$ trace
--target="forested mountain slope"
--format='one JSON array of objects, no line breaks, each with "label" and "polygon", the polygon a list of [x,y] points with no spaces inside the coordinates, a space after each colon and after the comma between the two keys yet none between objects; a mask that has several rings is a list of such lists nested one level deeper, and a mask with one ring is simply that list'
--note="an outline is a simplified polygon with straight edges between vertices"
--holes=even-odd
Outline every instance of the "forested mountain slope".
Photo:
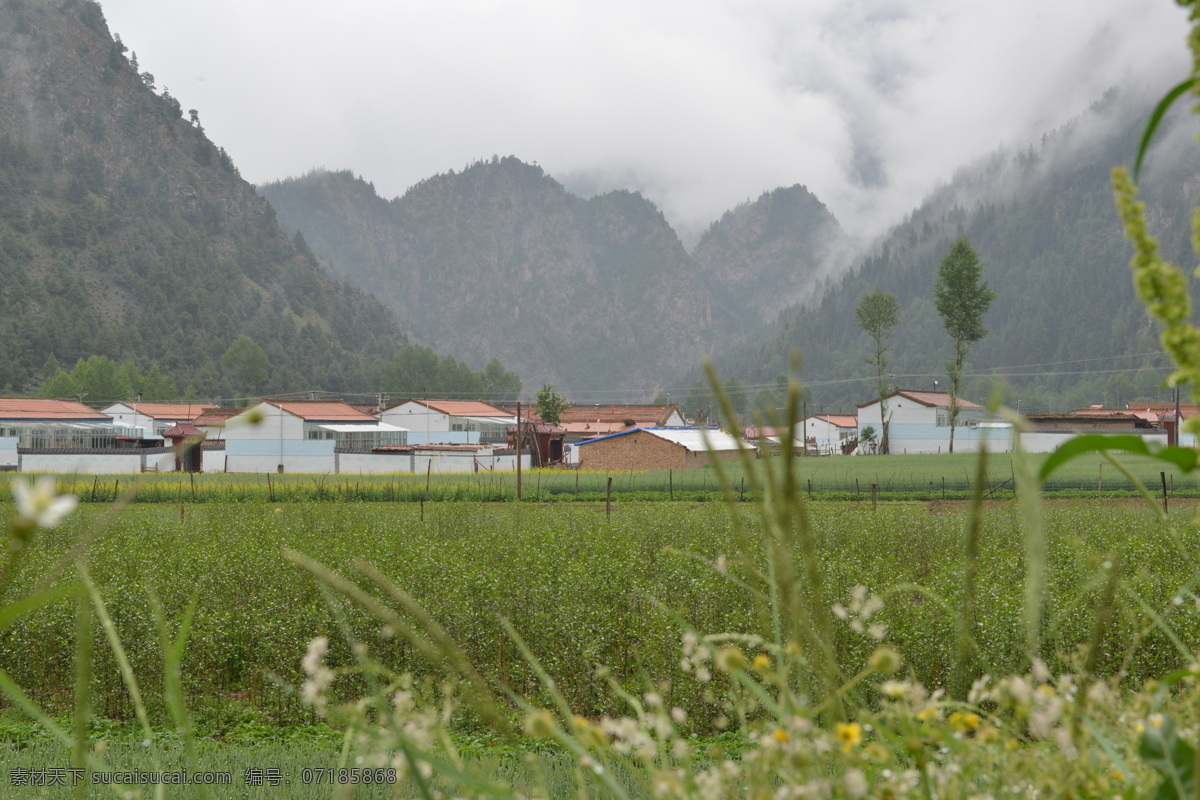
[{"label": "forested mountain slope", "polygon": [[[131,53],[110,35],[99,6],[89,0],[3,0],[0,4],[0,387],[7,393],[35,390],[52,353],[64,367],[95,353],[167,371],[180,387],[203,396],[228,396],[237,389],[369,391],[378,385],[382,365],[406,340],[386,308],[353,288],[330,281],[304,246],[291,241],[276,223],[274,211],[238,174],[229,157],[206,137],[196,114],[185,117],[179,103],[146,72],[140,73]],[[257,387],[238,386],[220,359],[240,336],[248,335],[267,356],[266,372]]]},{"label": "forested mountain slope", "polygon": [[[1139,396],[1160,395],[1164,362],[1158,353],[1157,332],[1133,292],[1128,265],[1132,250],[1124,239],[1112,198],[1109,176],[1112,165],[1131,160],[1150,108],[1147,97],[1114,90],[1083,116],[1020,151],[1003,150],[961,172],[934,193],[841,278],[830,282],[819,301],[784,313],[771,335],[721,354],[716,360],[720,374],[741,380],[751,397],[759,386],[771,386],[788,368],[790,351],[799,348],[814,408],[847,409],[872,398],[874,374],[865,361],[870,342],[858,326],[854,311],[862,296],[878,286],[897,295],[902,322],[894,333],[892,373],[898,386],[932,388],[935,379],[944,387],[945,364],[952,347],[932,301],[939,262],[953,240],[966,234],[983,262],[983,273],[997,297],[983,323],[990,333],[971,352],[967,372],[1005,374],[1009,401],[1028,410],[1067,408],[1092,403],[1121,404]],[[1186,266],[1196,263],[1189,244],[1191,208],[1200,189],[1200,164],[1190,119],[1174,119],[1160,135],[1141,182],[1153,227],[1168,257]],[[989,378],[970,380],[968,396],[976,402],[989,392]]]},{"label": "forested mountain slope", "polygon": [[781,299],[796,301],[806,296],[842,234],[829,212],[801,186],[771,193],[730,213],[710,228],[693,259],[659,211],[639,194],[620,191],[585,199],[574,196],[538,167],[507,156],[427,179],[390,202],[379,197],[371,184],[346,172],[320,172],[259,187],[287,229],[300,231],[332,273],[364,288],[387,304],[417,335],[478,366],[494,357],[521,374],[527,386],[552,382],[576,397],[607,397],[623,389],[652,391],[718,346],[743,339],[777,312]]},{"label": "forested mountain slope", "polygon": [[810,296],[817,288],[821,279],[832,270],[843,268],[851,260],[850,244],[836,219],[818,198],[801,185],[764,192],[755,202],[747,202],[726,213],[705,232],[693,252],[698,270],[715,294],[732,307],[747,312],[755,324],[772,320],[786,307]]}]

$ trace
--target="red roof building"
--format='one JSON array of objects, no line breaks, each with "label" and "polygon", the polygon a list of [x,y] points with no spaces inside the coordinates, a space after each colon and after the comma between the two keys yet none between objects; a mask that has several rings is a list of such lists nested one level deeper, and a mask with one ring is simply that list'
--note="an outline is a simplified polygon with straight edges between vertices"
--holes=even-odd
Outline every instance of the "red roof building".
[{"label": "red roof building", "polygon": [[41,422],[111,422],[110,417],[76,401],[30,398],[11,398],[0,398],[0,421]]}]

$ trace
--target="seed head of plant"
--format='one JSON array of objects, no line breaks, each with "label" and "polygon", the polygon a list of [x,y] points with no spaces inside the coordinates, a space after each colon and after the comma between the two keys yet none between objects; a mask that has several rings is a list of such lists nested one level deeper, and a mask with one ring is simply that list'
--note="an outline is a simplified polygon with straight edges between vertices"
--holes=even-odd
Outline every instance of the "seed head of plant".
[{"label": "seed head of plant", "polygon": [[735,647],[726,647],[718,651],[715,658],[715,664],[720,671],[728,673],[732,673],[740,669],[744,668],[746,661],[745,656],[739,648]]},{"label": "seed head of plant", "polygon": [[525,733],[532,738],[539,739],[549,738],[553,733],[555,726],[554,716],[548,711],[544,709],[537,709],[527,714],[523,721],[522,726]]},{"label": "seed head of plant", "polygon": [[872,655],[870,663],[872,670],[877,673],[883,675],[889,675],[898,671],[903,666],[903,660],[899,652],[890,647],[883,646],[876,649]]}]

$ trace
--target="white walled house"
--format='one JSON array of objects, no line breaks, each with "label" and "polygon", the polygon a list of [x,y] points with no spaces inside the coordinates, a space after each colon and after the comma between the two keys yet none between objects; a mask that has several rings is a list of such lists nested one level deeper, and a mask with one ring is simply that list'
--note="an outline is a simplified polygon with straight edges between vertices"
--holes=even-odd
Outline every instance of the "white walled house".
[{"label": "white walled house", "polygon": [[819,453],[832,455],[841,454],[843,443],[858,438],[858,417],[850,414],[818,414],[809,416],[803,423],[804,440],[814,442]]},{"label": "white walled house", "polygon": [[173,467],[173,453],[170,448],[135,448],[130,427],[117,424],[109,417],[76,401],[32,398],[0,398],[0,469],[34,472],[80,473],[135,473],[148,470],[169,469]]},{"label": "white walled house", "polygon": [[503,445],[507,440],[507,429],[516,424],[516,417],[501,409],[486,403],[474,401],[423,400],[411,399],[384,409],[378,416],[383,422],[405,428],[408,432],[408,444],[480,444]]},{"label": "white walled house", "polygon": [[109,416],[118,424],[141,429],[143,438],[159,438],[164,430],[181,423],[189,423],[201,414],[205,405],[201,403],[156,403],[132,401],[115,403],[102,409],[102,413]]},{"label": "white walled house", "polygon": [[[889,451],[891,455],[949,453],[949,392],[900,389],[887,396]],[[1006,452],[1011,451],[1011,432],[1006,424],[987,418],[983,407],[960,397],[958,417],[954,435],[954,449],[956,453],[978,452],[980,440],[987,439],[989,452]],[[880,401],[876,399],[858,405],[858,439],[862,443],[862,431],[868,427],[874,428],[877,444],[882,438]]]},{"label": "white walled house", "polygon": [[407,444],[405,429],[382,422],[339,401],[279,400],[267,399],[228,419],[224,424],[226,467],[227,472],[252,473],[268,472],[334,474],[339,473],[339,451],[368,452],[375,447]]}]

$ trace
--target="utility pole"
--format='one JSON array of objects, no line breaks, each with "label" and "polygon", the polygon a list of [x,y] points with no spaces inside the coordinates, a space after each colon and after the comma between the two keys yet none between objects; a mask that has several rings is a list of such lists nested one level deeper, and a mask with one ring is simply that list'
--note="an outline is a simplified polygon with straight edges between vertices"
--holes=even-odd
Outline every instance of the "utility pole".
[{"label": "utility pole", "polygon": [[516,446],[516,495],[518,503],[521,501],[522,493],[522,486],[521,479],[522,477],[521,466],[521,404],[518,400],[517,407]]}]

